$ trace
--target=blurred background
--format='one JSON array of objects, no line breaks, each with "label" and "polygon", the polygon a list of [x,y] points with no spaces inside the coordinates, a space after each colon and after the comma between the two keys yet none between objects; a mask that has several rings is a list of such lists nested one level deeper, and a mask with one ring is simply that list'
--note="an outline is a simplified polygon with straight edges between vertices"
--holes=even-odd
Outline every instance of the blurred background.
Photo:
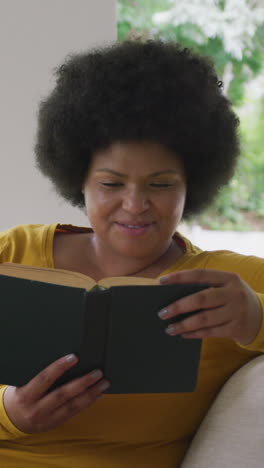
[{"label": "blurred background", "polygon": [[227,248],[264,256],[264,86],[264,0],[118,0],[117,7],[118,39],[121,41],[140,37],[144,39],[159,38],[165,41],[174,40],[204,55],[210,56],[213,60],[220,79],[224,85],[224,92],[230,99],[241,122],[240,130],[242,154],[235,174],[229,185],[222,189],[214,203],[201,215],[182,227],[182,230],[202,247],[200,240],[208,247],[217,248]]}]

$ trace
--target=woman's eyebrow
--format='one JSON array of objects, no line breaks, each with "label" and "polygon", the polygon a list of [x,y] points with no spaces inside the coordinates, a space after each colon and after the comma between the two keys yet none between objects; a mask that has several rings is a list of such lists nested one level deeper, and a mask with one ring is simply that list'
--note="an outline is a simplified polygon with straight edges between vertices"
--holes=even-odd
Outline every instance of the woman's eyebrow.
[{"label": "woman's eyebrow", "polygon": [[[124,174],[117,171],[115,171],[111,169],[105,168],[100,169],[96,170],[96,172],[108,172],[118,176],[125,177],[127,177],[127,174]],[[177,170],[167,169],[169,170],[160,171],[150,174],[150,176],[156,176],[167,173],[178,174],[178,172]]]}]

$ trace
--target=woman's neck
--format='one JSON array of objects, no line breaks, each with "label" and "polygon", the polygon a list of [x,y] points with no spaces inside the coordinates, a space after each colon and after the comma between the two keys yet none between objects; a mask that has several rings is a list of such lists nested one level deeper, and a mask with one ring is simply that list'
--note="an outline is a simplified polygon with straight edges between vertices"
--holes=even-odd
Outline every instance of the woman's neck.
[{"label": "woman's neck", "polygon": [[115,255],[112,253],[108,254],[97,246],[91,237],[90,240],[91,244],[89,250],[90,253],[89,258],[89,263],[92,264],[92,268],[97,281],[103,277],[116,276],[131,276],[156,277],[171,265],[185,253],[182,250],[173,238],[164,249],[164,250],[155,256],[152,256],[141,258],[128,257]]},{"label": "woman's neck", "polygon": [[94,232],[90,232],[74,233],[55,233],[53,245],[53,256],[55,268],[59,268],[79,272],[91,277],[98,281],[104,277],[117,276],[137,276],[155,278],[172,265],[181,257],[185,254],[185,250],[179,246],[176,240],[173,237],[170,242],[158,256],[138,259],[136,258],[111,255],[104,249],[102,250],[92,243]]}]

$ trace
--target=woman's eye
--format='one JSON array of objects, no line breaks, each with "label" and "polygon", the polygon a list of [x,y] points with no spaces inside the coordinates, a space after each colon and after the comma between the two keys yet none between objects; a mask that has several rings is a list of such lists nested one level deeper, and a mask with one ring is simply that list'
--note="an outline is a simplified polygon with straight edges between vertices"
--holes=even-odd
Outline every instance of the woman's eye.
[{"label": "woman's eye", "polygon": [[[161,188],[167,188],[173,186],[173,184],[163,183],[157,184],[159,183],[154,183],[150,184],[152,187]],[[113,188],[122,186],[124,184],[120,183],[108,183],[104,182],[106,183],[101,183],[103,186],[108,187],[113,187]]]},{"label": "woman's eye", "polygon": [[152,186],[157,187],[162,187],[160,188],[164,187],[167,188],[165,187],[170,187],[174,184],[170,184],[166,183],[168,184],[165,183],[161,184],[163,183],[159,184],[153,184],[155,183],[151,184]]},{"label": "woman's eye", "polygon": [[103,186],[116,187],[123,185],[120,183],[102,183]]}]

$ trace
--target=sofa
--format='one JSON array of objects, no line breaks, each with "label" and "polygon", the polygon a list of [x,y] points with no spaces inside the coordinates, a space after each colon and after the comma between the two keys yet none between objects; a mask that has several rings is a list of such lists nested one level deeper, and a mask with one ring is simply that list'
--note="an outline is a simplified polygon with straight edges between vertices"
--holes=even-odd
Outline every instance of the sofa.
[{"label": "sofa", "polygon": [[264,468],[264,355],[253,359],[233,374],[222,388],[201,424],[182,463],[180,468]]}]

